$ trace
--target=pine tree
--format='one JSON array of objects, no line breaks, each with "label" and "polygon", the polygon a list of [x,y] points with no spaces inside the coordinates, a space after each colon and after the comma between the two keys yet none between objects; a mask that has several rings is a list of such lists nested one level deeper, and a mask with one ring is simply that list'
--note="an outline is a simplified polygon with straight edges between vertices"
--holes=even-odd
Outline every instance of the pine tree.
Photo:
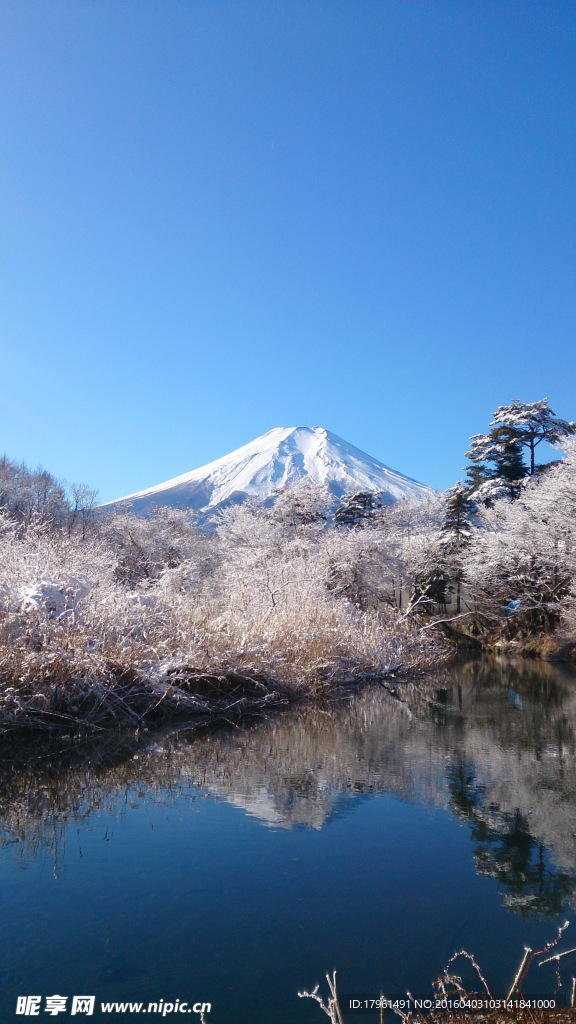
[{"label": "pine tree", "polygon": [[470,496],[482,486],[485,482],[491,478],[488,469],[481,463],[472,462],[466,469],[466,474],[464,482],[466,493]]},{"label": "pine tree", "polygon": [[532,403],[523,403],[516,398],[509,405],[501,406],[495,411],[491,426],[505,427],[512,431],[519,445],[526,447],[530,453],[530,465],[529,474],[534,476],[535,468],[535,447],[544,440],[553,444],[576,433],[576,423],[566,421],[557,417],[548,404],[548,398]]},{"label": "pine tree", "polygon": [[452,585],[456,593],[456,609],[457,615],[461,610],[461,595],[464,572],[463,567],[462,549],[470,542],[470,527],[478,510],[476,502],[471,497],[466,485],[458,481],[454,486],[448,489],[441,529],[448,541],[448,549],[446,553],[450,563]]},{"label": "pine tree", "polygon": [[507,426],[493,427],[490,433],[495,449],[494,461],[497,469],[497,475],[506,481],[515,482],[522,480],[527,474],[527,468],[523,459],[522,446],[517,438],[513,429]]},{"label": "pine tree", "polygon": [[[482,466],[483,478],[477,484],[475,489],[487,480],[502,480],[509,484],[516,484],[526,476],[528,471],[524,463],[522,455],[522,445],[517,436],[517,432],[508,425],[492,426],[492,428],[487,435],[476,434],[470,439],[472,443],[466,455],[474,464]],[[518,487],[509,488],[512,497],[516,497],[520,491]],[[486,463],[492,464],[491,468],[486,468]]]},{"label": "pine tree", "polygon": [[465,484],[458,482],[447,490],[447,498],[445,503],[443,520],[441,529],[445,533],[450,534],[458,547],[469,536],[471,523],[477,511],[477,504],[471,497]]},{"label": "pine tree", "polygon": [[382,507],[382,495],[369,491],[361,491],[344,497],[334,516],[334,523],[340,526],[363,527],[369,522]]}]

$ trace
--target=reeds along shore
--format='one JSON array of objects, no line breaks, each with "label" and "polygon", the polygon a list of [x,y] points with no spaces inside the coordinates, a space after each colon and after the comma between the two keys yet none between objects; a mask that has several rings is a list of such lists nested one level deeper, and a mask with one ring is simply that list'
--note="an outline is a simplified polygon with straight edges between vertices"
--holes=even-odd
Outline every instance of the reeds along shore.
[{"label": "reeds along shore", "polygon": [[155,524],[126,519],[90,536],[52,530],[40,521],[23,526],[6,516],[0,518],[0,552],[3,570],[0,591],[0,729],[96,729],[143,726],[175,717],[261,713],[296,699],[326,700],[348,686],[376,679],[385,683],[390,669],[402,664],[404,674],[427,667],[446,653],[431,631],[421,632],[393,609],[363,609],[336,587],[326,587],[326,565],[315,537],[297,537],[292,545],[250,534],[226,546],[190,528],[181,513],[168,513]]}]

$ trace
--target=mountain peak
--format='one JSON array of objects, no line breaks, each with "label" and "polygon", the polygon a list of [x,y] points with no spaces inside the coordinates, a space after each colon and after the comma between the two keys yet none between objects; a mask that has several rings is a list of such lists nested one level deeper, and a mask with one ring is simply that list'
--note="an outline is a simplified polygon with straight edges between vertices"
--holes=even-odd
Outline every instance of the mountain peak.
[{"label": "mountain peak", "polygon": [[308,479],[311,483],[326,485],[338,502],[344,494],[365,490],[382,493],[385,504],[404,498],[430,500],[435,491],[397,472],[323,427],[296,426],[292,427],[276,427],[231,453],[204,466],[155,486],[109,503],[109,507],[131,505],[135,512],[144,512],[154,505],[165,505],[194,508],[207,517],[227,505],[240,503],[250,496],[268,504],[273,503],[277,491]]}]

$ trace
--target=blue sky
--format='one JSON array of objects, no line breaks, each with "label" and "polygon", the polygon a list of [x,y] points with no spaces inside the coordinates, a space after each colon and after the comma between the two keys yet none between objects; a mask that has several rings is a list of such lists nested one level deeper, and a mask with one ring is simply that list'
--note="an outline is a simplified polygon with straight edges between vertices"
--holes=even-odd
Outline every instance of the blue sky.
[{"label": "blue sky", "polygon": [[323,425],[405,474],[442,489],[460,476],[468,435],[487,429],[492,409],[517,397],[529,402],[547,396],[558,415],[576,420],[575,363],[576,4],[527,0],[282,0],[3,0],[0,9],[0,344],[2,352],[0,450],[71,480],[96,486],[103,501],[146,487],[215,459],[274,426]]}]

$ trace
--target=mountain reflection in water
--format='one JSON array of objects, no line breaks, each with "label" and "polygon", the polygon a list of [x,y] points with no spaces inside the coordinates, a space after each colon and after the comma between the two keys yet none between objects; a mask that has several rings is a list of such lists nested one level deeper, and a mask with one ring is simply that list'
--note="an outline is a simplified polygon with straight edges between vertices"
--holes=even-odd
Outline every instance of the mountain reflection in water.
[{"label": "mountain reflection in water", "polygon": [[62,739],[51,750],[21,743],[0,749],[0,810],[2,843],[19,844],[23,864],[42,850],[49,850],[58,872],[67,864],[65,842],[70,823],[105,810],[116,820],[146,799],[168,804],[182,798],[199,799],[207,793],[240,808],[270,829],[322,829],[371,794],[391,794],[409,802],[430,804],[452,812],[468,828],[477,872],[496,879],[505,906],[524,915],[543,914],[555,916],[571,905],[576,887],[576,677],[573,672],[546,664],[483,659],[464,663],[438,674],[435,700],[410,710],[376,689],[363,691],[350,704],[329,709],[295,708],[268,722],[251,723],[239,728],[198,728],[145,736],[111,737],[78,745]]}]

